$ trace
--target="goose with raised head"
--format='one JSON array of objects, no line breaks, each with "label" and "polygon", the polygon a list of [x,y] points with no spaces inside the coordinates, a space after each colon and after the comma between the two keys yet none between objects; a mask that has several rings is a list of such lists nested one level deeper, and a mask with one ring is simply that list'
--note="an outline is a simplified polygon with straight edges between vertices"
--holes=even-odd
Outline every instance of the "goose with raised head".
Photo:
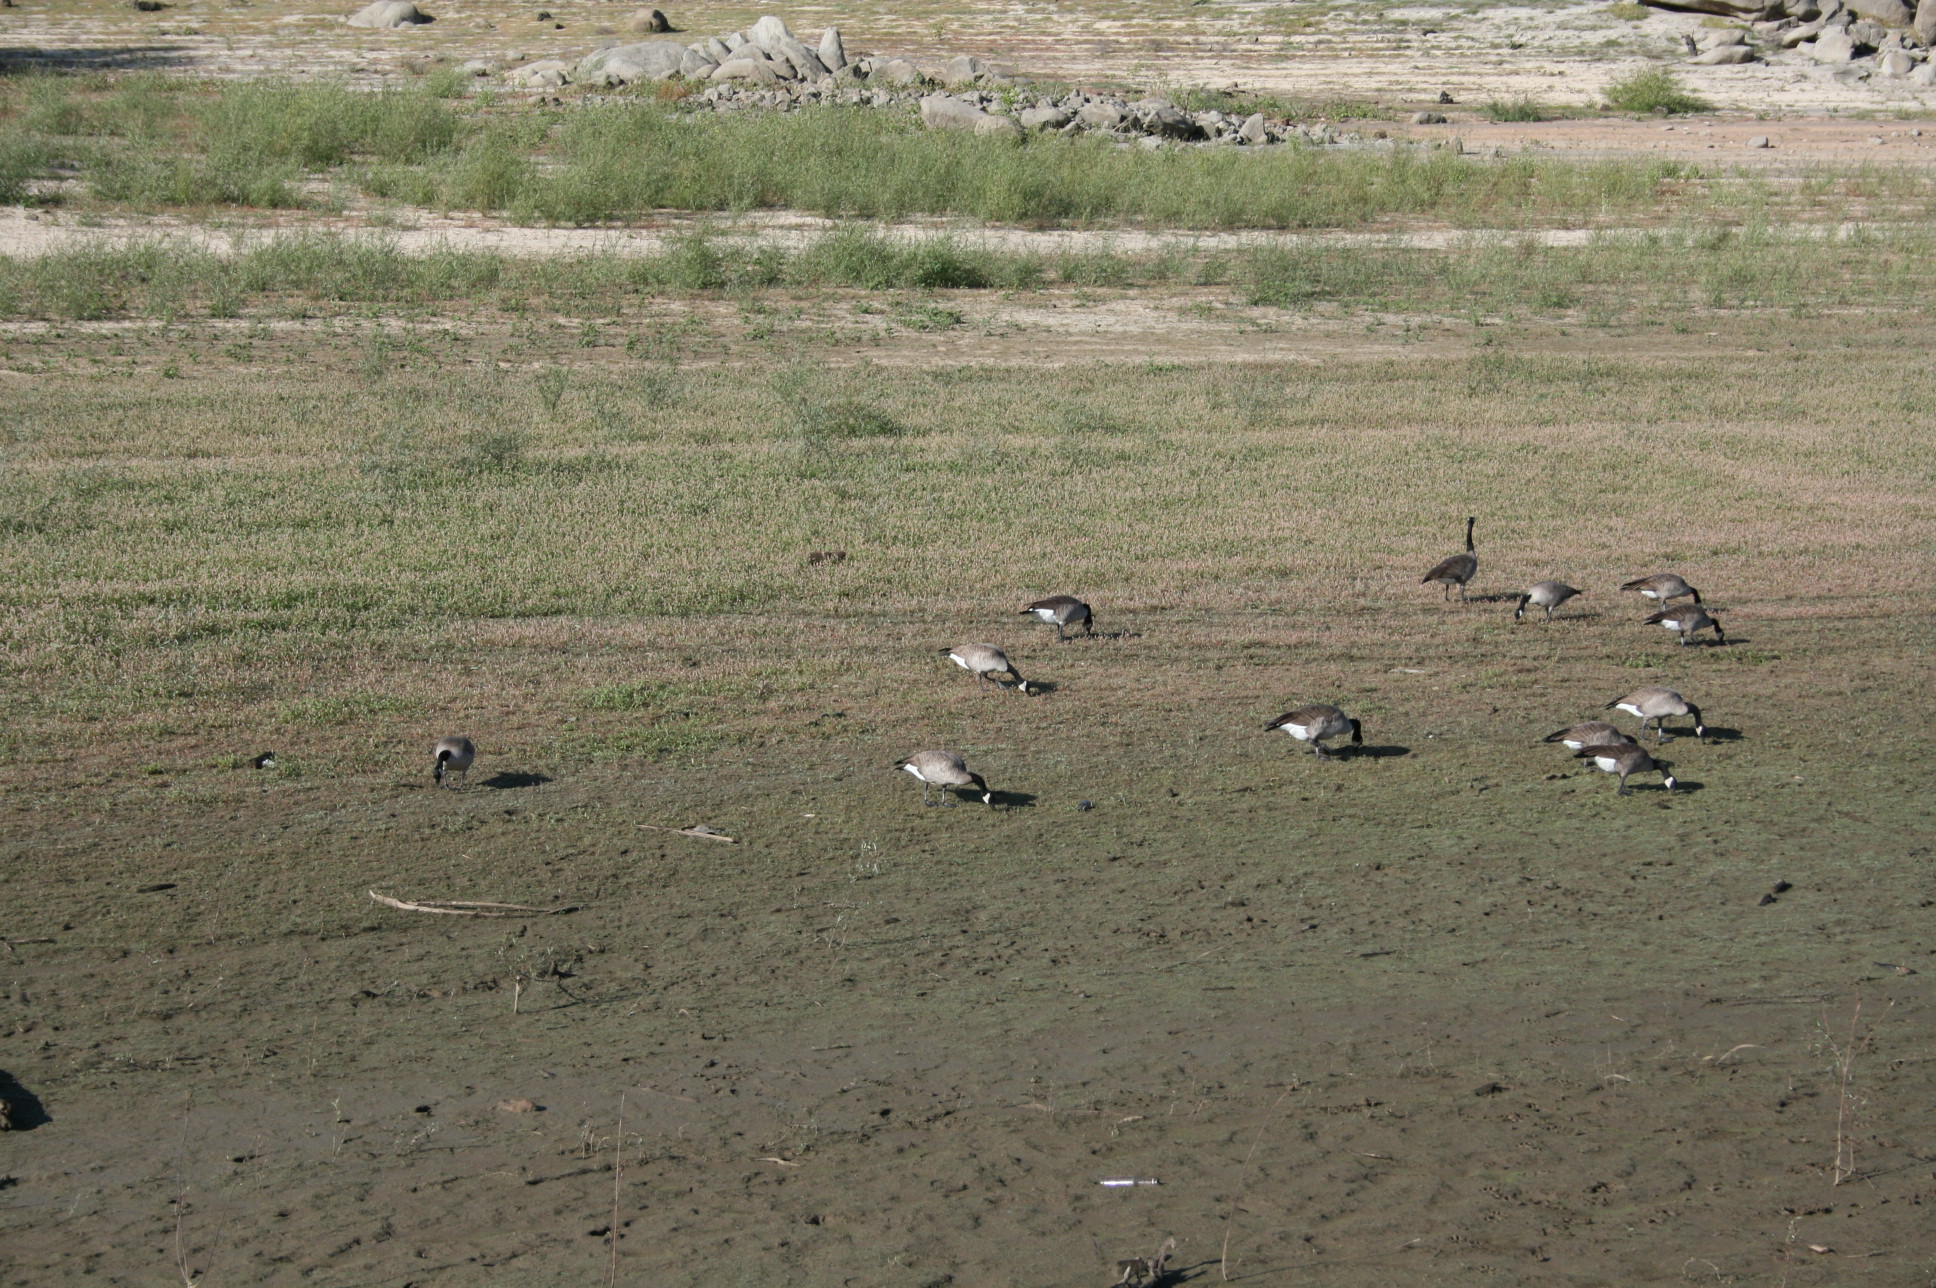
[{"label": "goose with raised head", "polygon": [[983,804],[992,804],[992,794],[981,775],[970,771],[963,757],[953,751],[931,750],[916,753],[894,766],[911,774],[923,784],[923,805],[932,805],[931,788],[943,788],[943,804],[952,806],[956,802],[947,795],[948,789],[970,787],[980,793]]},{"label": "goose with raised head", "polygon": [[454,735],[441,738],[434,746],[433,780],[439,787],[444,786],[447,776],[461,778],[467,786],[467,771],[474,761],[476,753],[475,745],[470,737]]},{"label": "goose with raised head", "polygon": [[1696,737],[1705,742],[1705,727],[1700,708],[1672,689],[1649,685],[1607,704],[1604,709],[1624,711],[1640,718],[1642,735],[1650,721],[1655,725],[1657,746],[1670,738],[1664,731],[1663,722],[1666,717],[1688,716],[1694,720]]},{"label": "goose with raised head", "polygon": [[1549,743],[1559,743],[1576,752],[1587,747],[1633,744],[1635,740],[1612,724],[1601,721],[1591,721],[1578,724],[1548,735],[1542,740]]},{"label": "goose with raised head", "polygon": [[1696,605],[1702,602],[1700,592],[1689,584],[1676,573],[1658,573],[1624,583],[1620,588],[1624,591],[1633,591],[1662,603],[1675,598],[1691,597]]},{"label": "goose with raised head", "polygon": [[1473,538],[1475,517],[1468,517],[1464,553],[1448,557],[1433,567],[1422,579],[1421,584],[1440,583],[1444,589],[1444,599],[1449,600],[1450,589],[1455,585],[1460,589],[1462,602],[1466,601],[1468,584],[1476,573],[1478,565]]},{"label": "goose with raised head", "polygon": [[1313,704],[1298,708],[1269,722],[1265,727],[1266,731],[1281,729],[1297,740],[1311,744],[1313,752],[1321,758],[1330,758],[1323,745],[1325,741],[1349,734],[1353,745],[1362,745],[1362,722],[1348,716],[1338,707],[1328,704]]},{"label": "goose with raised head", "polygon": [[1031,692],[1029,685],[1002,650],[992,645],[984,644],[964,644],[941,651],[959,666],[975,676],[978,688],[985,686],[990,675],[1006,674],[1010,677],[1016,690],[1025,695]]},{"label": "goose with raised head", "polygon": [[1637,743],[1583,747],[1575,753],[1576,758],[1586,760],[1602,771],[1618,776],[1620,785],[1617,795],[1631,794],[1626,781],[1634,773],[1660,772],[1666,791],[1672,793],[1676,786],[1676,778],[1668,772],[1669,765],[1658,761]]},{"label": "goose with raised head", "polygon": [[1677,608],[1665,608],[1649,616],[1644,623],[1660,625],[1678,635],[1680,644],[1684,646],[1692,642],[1691,637],[1697,632],[1710,629],[1714,632],[1717,644],[1726,645],[1725,631],[1709,611],[1697,603]]},{"label": "goose with raised head", "polygon": [[1528,604],[1545,609],[1545,621],[1551,622],[1555,609],[1583,592],[1564,583],[1553,580],[1543,580],[1533,584],[1520,598],[1513,616],[1515,621],[1521,620]]},{"label": "goose with raised head", "polygon": [[1065,628],[1081,623],[1086,636],[1094,636],[1093,612],[1088,604],[1070,595],[1056,595],[1033,602],[1020,611],[1021,615],[1033,616],[1043,622],[1055,625],[1059,642],[1066,642]]}]

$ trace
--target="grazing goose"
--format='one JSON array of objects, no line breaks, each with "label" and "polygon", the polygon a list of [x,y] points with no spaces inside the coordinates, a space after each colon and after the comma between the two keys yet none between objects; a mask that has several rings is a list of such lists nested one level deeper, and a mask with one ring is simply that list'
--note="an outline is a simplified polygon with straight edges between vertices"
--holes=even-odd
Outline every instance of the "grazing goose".
[{"label": "grazing goose", "polygon": [[1599,721],[1591,721],[1549,734],[1542,740],[1549,743],[1557,742],[1576,752],[1589,747],[1635,744],[1635,740],[1610,723]]},{"label": "grazing goose", "polygon": [[443,786],[447,773],[462,778],[467,786],[467,771],[474,761],[476,753],[474,743],[469,737],[452,735],[442,738],[435,744],[433,778],[437,785]]},{"label": "grazing goose", "polygon": [[1690,643],[1692,635],[1702,630],[1712,629],[1719,644],[1726,645],[1725,631],[1703,606],[1696,605],[1663,609],[1645,618],[1645,624],[1657,624],[1678,634],[1680,644],[1684,646]]},{"label": "grazing goose", "polygon": [[1327,704],[1315,704],[1297,708],[1265,725],[1266,731],[1281,729],[1299,741],[1311,743],[1313,752],[1320,757],[1329,758],[1323,746],[1324,741],[1349,733],[1354,746],[1363,743],[1361,721],[1346,716],[1338,707]]},{"label": "grazing goose", "polygon": [[1593,746],[1585,747],[1576,752],[1576,758],[1585,759],[1602,771],[1618,775],[1620,783],[1618,795],[1630,794],[1626,779],[1634,773],[1659,772],[1663,778],[1665,789],[1672,794],[1677,780],[1667,772],[1669,766],[1656,760],[1638,744],[1623,744],[1612,746]]},{"label": "grazing goose", "polygon": [[1663,603],[1674,598],[1691,597],[1696,605],[1702,602],[1700,592],[1678,575],[1671,573],[1658,573],[1624,583],[1620,588],[1624,591],[1635,591],[1646,597]]},{"label": "grazing goose", "polygon": [[[931,750],[917,753],[895,766],[915,776],[923,785],[923,805],[933,805],[930,793],[931,785],[946,788],[971,786],[981,793],[983,804],[992,804],[992,793],[981,776],[969,770],[963,758],[958,753],[942,750]],[[956,801],[947,798],[944,790],[943,804],[952,806]]]},{"label": "grazing goose", "polygon": [[1056,595],[1033,602],[1020,611],[1021,615],[1031,615],[1043,622],[1056,625],[1059,642],[1067,642],[1064,628],[1079,622],[1083,627],[1086,635],[1092,636],[1094,632],[1093,614],[1090,606],[1074,597],[1066,595]]},{"label": "grazing goose", "polygon": [[1605,709],[1616,709],[1640,717],[1642,734],[1650,720],[1655,724],[1657,745],[1669,739],[1662,725],[1664,718],[1671,716],[1689,716],[1694,720],[1696,736],[1705,742],[1705,728],[1700,709],[1686,700],[1677,691],[1657,686],[1647,686],[1607,704]]},{"label": "grazing goose", "polygon": [[1012,679],[1017,691],[1027,695],[1030,691],[1028,682],[1024,680],[1001,649],[987,644],[965,644],[941,651],[959,666],[973,674],[977,681],[978,688],[984,686],[987,676],[994,674],[1008,674]]},{"label": "grazing goose", "polygon": [[1560,582],[1551,580],[1542,580],[1531,586],[1520,598],[1514,614],[1514,621],[1520,620],[1529,603],[1545,609],[1545,620],[1551,622],[1555,608],[1584,592]]},{"label": "grazing goose", "polygon": [[1476,573],[1478,565],[1473,539],[1474,517],[1469,517],[1467,523],[1465,552],[1447,558],[1432,568],[1422,579],[1421,584],[1440,583],[1444,589],[1444,597],[1448,600],[1451,587],[1456,584],[1460,589],[1462,602],[1466,601],[1466,586]]}]

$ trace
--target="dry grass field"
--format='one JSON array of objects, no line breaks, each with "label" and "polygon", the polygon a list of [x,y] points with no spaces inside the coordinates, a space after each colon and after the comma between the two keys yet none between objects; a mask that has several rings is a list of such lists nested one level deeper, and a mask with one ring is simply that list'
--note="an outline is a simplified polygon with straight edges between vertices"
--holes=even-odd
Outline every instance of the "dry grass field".
[{"label": "dry grass field", "polygon": [[[0,228],[103,232],[0,254],[0,1147],[0,1284],[1101,1287],[1174,1238],[1166,1285],[1936,1286],[1936,887],[1928,781],[1936,495],[1927,174],[1855,158],[1790,170],[1360,148],[1221,155],[1009,148],[832,116],[709,126],[727,177],[626,173],[626,147],[673,168],[691,142],[637,102],[524,113],[422,82],[387,99],[130,75],[24,75],[16,36],[0,84]],[[1675,687],[1703,709],[1706,739],[1682,719],[1631,792],[1541,739],[1646,684]],[[1268,16],[1280,53],[1309,38],[1283,6],[1177,6],[1169,17],[1095,2],[1073,17],[1137,46],[1065,53],[1129,76],[1165,21],[1197,43],[1148,52],[1183,67]],[[286,5],[168,15],[196,74],[246,72]],[[1049,28],[1023,8],[942,27],[939,12],[865,5],[840,20],[939,48]],[[1680,647],[1621,582],[1668,569],[1699,585],[1728,642]],[[987,776],[994,802],[926,808],[898,760],[945,746]],[[1360,717],[1365,741],[1324,763],[1265,723],[1310,701]],[[20,4],[18,29],[121,40],[133,11]],[[967,641],[1004,647],[1035,691],[982,690],[942,652]],[[1017,610],[1056,592],[1089,600],[1098,630],[1065,643]],[[1478,520],[1470,603],[1419,582]],[[403,242],[400,231],[441,220],[525,237],[482,249]],[[431,743],[461,731],[479,748],[461,791],[432,788]],[[1585,589],[1549,623],[1512,620],[1518,594],[1544,577]],[[299,22],[290,44],[362,74],[376,56]],[[503,42],[504,13],[484,5],[427,30]],[[504,917],[439,916],[372,897],[517,905]],[[873,164],[809,185],[808,142]],[[1367,7],[1359,55],[1420,16]],[[1495,35],[1550,11],[1470,7]],[[659,239],[619,248],[564,237],[596,226]]]}]

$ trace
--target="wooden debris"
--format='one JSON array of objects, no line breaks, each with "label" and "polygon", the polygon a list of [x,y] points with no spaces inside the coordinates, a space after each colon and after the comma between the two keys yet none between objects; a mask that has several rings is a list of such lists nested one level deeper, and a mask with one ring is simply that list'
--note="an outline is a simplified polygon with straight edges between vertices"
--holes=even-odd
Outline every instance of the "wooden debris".
[{"label": "wooden debris", "polygon": [[400,900],[378,893],[373,889],[368,892],[369,897],[380,904],[401,910],[435,914],[480,917],[504,917],[516,915],[558,915],[577,911],[580,905],[568,905],[552,908],[541,908],[490,901],[453,901],[439,900],[416,902]]},{"label": "wooden debris", "polygon": [[726,835],[709,826],[702,824],[681,828],[666,827],[647,823],[641,823],[636,826],[647,829],[669,832],[696,838],[712,840],[735,844],[736,838]]}]

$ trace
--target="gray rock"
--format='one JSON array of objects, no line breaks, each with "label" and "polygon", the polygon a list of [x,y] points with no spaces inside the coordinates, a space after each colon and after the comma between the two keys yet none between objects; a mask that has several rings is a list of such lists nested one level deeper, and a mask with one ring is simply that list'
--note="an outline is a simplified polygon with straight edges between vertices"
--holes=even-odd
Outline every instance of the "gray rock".
[{"label": "gray rock", "polygon": [[691,79],[706,79],[718,64],[716,60],[706,54],[694,49],[687,49],[681,61],[679,70],[681,75]]},{"label": "gray rock", "polygon": [[709,78],[715,82],[738,80],[766,85],[779,84],[782,79],[774,69],[774,64],[768,59],[754,59],[742,57],[738,51],[734,51],[734,56],[714,69]]},{"label": "gray rock", "polygon": [[1106,102],[1092,101],[1081,108],[1076,115],[1078,121],[1084,126],[1091,129],[1109,131],[1120,129],[1126,119],[1125,114],[1120,108]]},{"label": "gray rock", "polygon": [[986,74],[988,70],[980,60],[971,56],[962,55],[949,60],[943,69],[942,80],[949,85],[971,84]]},{"label": "gray rock", "polygon": [[783,20],[773,15],[764,15],[748,28],[746,34],[748,40],[768,47],[774,40],[787,40],[791,41],[796,39]]},{"label": "gray rock", "polygon": [[847,64],[840,32],[837,28],[829,27],[823,33],[816,52],[820,62],[830,71],[838,71]]},{"label": "gray rock", "polygon": [[1767,149],[1773,146],[1768,136],[1753,136],[1747,142],[1747,147],[1751,149]]},{"label": "gray rock", "polygon": [[455,70],[460,74],[480,77],[488,75],[496,70],[495,65],[487,60],[477,59],[471,59],[459,64]]},{"label": "gray rock", "polygon": [[660,34],[669,33],[672,29],[670,23],[662,12],[656,9],[644,10],[643,19],[646,31],[652,34]]},{"label": "gray rock", "polygon": [[1813,42],[1798,47],[1818,62],[1828,64],[1844,64],[1853,61],[1856,56],[1856,44],[1846,33],[1827,30]]},{"label": "gray rock", "polygon": [[920,113],[924,125],[931,129],[950,129],[979,131],[982,121],[992,119],[976,105],[956,96],[944,94],[931,94],[920,99]]},{"label": "gray rock", "polygon": [[904,59],[893,59],[875,65],[869,79],[877,79],[891,85],[911,86],[920,83],[923,78],[914,64]]},{"label": "gray rock", "polygon": [[738,32],[733,32],[722,38],[722,42],[729,51],[736,51],[749,43],[744,33]]},{"label": "gray rock", "polygon": [[347,25],[364,28],[397,29],[432,23],[435,19],[423,13],[409,0],[376,0],[347,19]]},{"label": "gray rock", "polygon": [[1421,111],[1413,114],[1411,118],[1411,123],[1417,125],[1427,125],[1448,124],[1448,119],[1444,114],[1428,111]]},{"label": "gray rock", "polygon": [[514,85],[535,89],[557,88],[570,83],[570,66],[561,60],[546,59],[533,62],[506,72],[505,79]]},{"label": "gray rock", "polygon": [[1758,57],[1753,48],[1745,45],[1734,44],[1719,46],[1688,60],[1691,65],[1711,66],[1747,64],[1756,61]]},{"label": "gray rock", "polygon": [[1936,45],[1936,0],[1920,0],[1913,21],[1913,30],[1922,43],[1927,46]]},{"label": "gray rock", "polygon": [[975,123],[974,132],[979,135],[994,135],[1019,136],[1024,133],[1023,127],[1015,118],[1002,115],[984,114],[984,119]]},{"label": "gray rock", "polygon": [[1778,43],[1782,49],[1793,49],[1805,41],[1812,40],[1819,36],[1825,25],[1818,20],[1786,31],[1780,35]]},{"label": "gray rock", "polygon": [[1191,117],[1166,100],[1151,99],[1132,104],[1131,111],[1136,124],[1151,135],[1167,139],[1192,140],[1203,136],[1203,130]]},{"label": "gray rock", "polygon": [[1746,43],[1745,33],[1738,29],[1724,29],[1704,33],[1696,38],[1696,47],[1703,52],[1725,46],[1740,45]]},{"label": "gray rock", "polygon": [[1269,142],[1269,131],[1264,115],[1260,112],[1247,117],[1237,129],[1236,136],[1246,144],[1254,145]]},{"label": "gray rock", "polygon": [[691,52],[684,45],[670,41],[650,41],[612,47],[596,51],[580,61],[574,77],[581,82],[611,86],[646,80],[661,80],[680,73]]},{"label": "gray rock", "polygon": [[705,43],[705,53],[717,63],[723,63],[727,61],[732,51],[723,40],[717,37],[710,37]]},{"label": "gray rock", "polygon": [[1907,78],[1910,83],[1924,87],[1929,87],[1936,84],[1936,61],[1925,61],[1914,69]]},{"label": "gray rock", "polygon": [[1059,130],[1073,120],[1071,114],[1062,108],[1053,106],[1039,106],[1023,110],[1016,118],[1025,129],[1038,131]]},{"label": "gray rock", "polygon": [[1878,59],[1877,70],[1880,75],[1890,78],[1905,78],[1916,68],[1917,62],[1913,56],[1902,50],[1898,49],[1883,53]]},{"label": "gray rock", "polygon": [[1910,26],[1914,17],[1911,8],[1899,0],[1845,0],[1846,7],[1860,17],[1869,19],[1886,28],[1900,29]]},{"label": "gray rock", "polygon": [[1847,33],[1859,47],[1876,48],[1889,36],[1887,29],[1871,20],[1864,19],[1850,23],[1846,29]]}]

